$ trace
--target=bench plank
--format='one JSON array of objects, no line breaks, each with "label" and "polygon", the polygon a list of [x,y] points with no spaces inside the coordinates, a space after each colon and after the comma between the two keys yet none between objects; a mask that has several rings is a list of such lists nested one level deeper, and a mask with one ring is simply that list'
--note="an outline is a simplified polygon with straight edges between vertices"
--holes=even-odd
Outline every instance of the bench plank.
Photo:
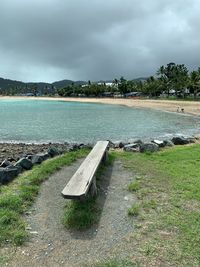
[{"label": "bench plank", "polygon": [[86,196],[87,193],[91,184],[96,171],[98,167],[101,162],[103,157],[106,152],[109,142],[107,141],[98,141],[84,161],[76,172],[72,177],[64,189],[63,188],[62,194],[64,198],[80,198]]}]

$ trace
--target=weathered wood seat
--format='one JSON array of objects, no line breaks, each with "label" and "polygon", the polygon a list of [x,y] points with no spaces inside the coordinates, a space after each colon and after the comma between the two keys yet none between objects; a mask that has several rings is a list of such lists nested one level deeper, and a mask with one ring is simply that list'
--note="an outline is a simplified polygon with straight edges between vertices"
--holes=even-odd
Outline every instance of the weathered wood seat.
[{"label": "weathered wood seat", "polygon": [[106,160],[107,156],[108,144],[110,143],[107,141],[98,141],[86,158],[76,172],[72,177],[65,187],[62,192],[62,196],[65,198],[72,199],[77,199],[81,200],[85,199],[85,198],[87,194],[89,190],[92,196],[96,194],[96,181],[95,174],[102,160]]}]

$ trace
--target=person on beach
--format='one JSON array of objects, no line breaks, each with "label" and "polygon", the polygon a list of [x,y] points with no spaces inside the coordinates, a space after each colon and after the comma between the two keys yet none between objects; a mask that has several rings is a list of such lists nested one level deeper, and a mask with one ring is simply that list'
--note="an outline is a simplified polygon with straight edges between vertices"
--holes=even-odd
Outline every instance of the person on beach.
[{"label": "person on beach", "polygon": [[177,108],[177,112],[180,112],[180,107],[178,106]]}]

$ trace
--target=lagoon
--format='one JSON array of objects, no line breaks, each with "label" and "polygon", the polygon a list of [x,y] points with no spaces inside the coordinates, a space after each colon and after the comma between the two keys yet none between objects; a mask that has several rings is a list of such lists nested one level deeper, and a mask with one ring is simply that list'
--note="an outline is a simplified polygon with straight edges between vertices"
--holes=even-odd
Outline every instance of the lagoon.
[{"label": "lagoon", "polygon": [[0,142],[14,142],[37,143],[60,142],[74,142],[93,143],[99,140],[114,140],[112,141],[122,140],[126,141],[139,138],[147,140],[153,138],[164,138],[168,139],[175,135],[191,135],[200,132],[200,119],[197,117],[175,113],[156,111],[157,110],[131,108],[123,106],[73,102],[37,100],[4,99],[0,101]]}]

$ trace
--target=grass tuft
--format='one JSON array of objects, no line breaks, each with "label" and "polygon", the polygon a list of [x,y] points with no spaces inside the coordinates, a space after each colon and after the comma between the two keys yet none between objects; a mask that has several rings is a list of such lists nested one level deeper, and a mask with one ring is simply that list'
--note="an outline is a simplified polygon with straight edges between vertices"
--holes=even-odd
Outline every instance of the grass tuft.
[{"label": "grass tuft", "polygon": [[140,204],[136,203],[137,204],[133,204],[128,210],[128,215],[133,216],[138,216],[140,212]]},{"label": "grass tuft", "polygon": [[65,211],[63,219],[63,223],[66,228],[75,229],[81,230],[89,228],[92,225],[97,222],[99,217],[100,211],[96,204],[95,199],[88,199],[83,202],[77,201],[68,201],[65,207]]},{"label": "grass tuft", "polygon": [[138,190],[139,190],[140,186],[140,183],[138,181],[134,181],[132,182],[128,185],[128,189],[130,192],[134,192]]}]

